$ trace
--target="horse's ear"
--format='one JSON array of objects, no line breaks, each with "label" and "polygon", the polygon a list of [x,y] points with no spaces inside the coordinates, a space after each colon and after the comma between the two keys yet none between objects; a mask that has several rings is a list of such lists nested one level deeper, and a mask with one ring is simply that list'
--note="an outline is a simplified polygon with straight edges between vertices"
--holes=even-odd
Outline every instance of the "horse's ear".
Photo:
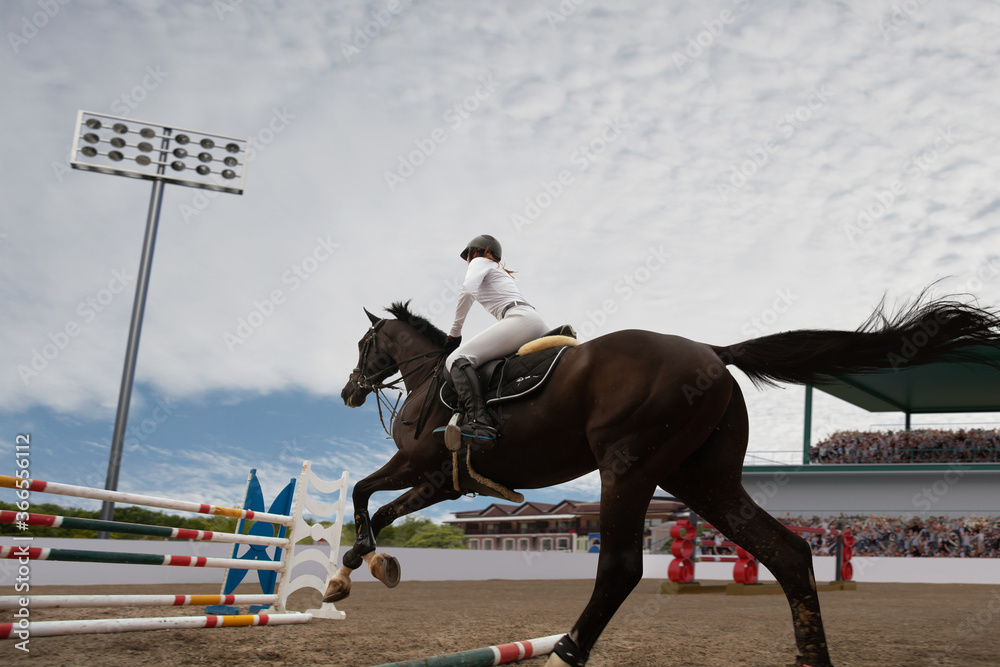
[{"label": "horse's ear", "polygon": [[379,322],[381,318],[378,317],[370,312],[365,308],[364,311],[370,320],[372,324],[373,325]]}]

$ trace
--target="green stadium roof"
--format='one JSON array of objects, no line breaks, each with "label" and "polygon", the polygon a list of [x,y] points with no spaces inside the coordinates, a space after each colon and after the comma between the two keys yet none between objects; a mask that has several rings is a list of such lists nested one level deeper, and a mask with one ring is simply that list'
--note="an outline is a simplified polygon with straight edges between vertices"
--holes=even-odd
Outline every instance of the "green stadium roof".
[{"label": "green stadium roof", "polygon": [[[974,345],[966,347],[940,362],[893,371],[865,374],[848,374],[829,377],[806,387],[802,462],[808,466],[810,459],[812,420],[812,389],[815,388],[871,412],[905,412],[905,429],[910,430],[910,414],[1000,412],[1000,346],[988,345]],[[969,360],[967,355],[975,355],[979,362]]]},{"label": "green stadium roof", "polygon": [[1000,347],[980,345],[967,347],[967,351],[994,363],[977,363],[954,357],[947,361],[882,373],[841,375],[830,378],[829,382],[815,383],[816,388],[852,404],[872,412],[903,412],[907,414],[973,412],[1000,412]]}]

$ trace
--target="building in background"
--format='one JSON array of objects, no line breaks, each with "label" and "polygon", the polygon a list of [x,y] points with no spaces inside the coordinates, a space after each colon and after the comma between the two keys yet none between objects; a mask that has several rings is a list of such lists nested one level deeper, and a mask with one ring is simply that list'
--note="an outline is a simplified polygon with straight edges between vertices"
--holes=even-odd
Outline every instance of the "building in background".
[{"label": "building in background", "polygon": [[[455,513],[455,518],[443,522],[462,528],[468,541],[468,548],[478,550],[584,552],[594,550],[599,544],[599,524],[600,502],[564,500],[556,504],[529,502],[519,505],[495,503],[483,509]],[[645,523],[644,545],[649,548],[651,528],[660,524],[687,517],[687,509],[682,503],[671,497],[653,497],[647,511]]]}]

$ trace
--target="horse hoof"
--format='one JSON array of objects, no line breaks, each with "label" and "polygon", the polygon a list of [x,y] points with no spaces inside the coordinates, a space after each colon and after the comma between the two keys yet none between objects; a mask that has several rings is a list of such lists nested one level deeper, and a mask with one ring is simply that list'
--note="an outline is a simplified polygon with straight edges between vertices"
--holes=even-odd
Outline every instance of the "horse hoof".
[{"label": "horse hoof", "polygon": [[788,665],[788,667],[833,667],[832,663],[827,660],[806,660],[799,656],[796,659],[795,663]]},{"label": "horse hoof", "polygon": [[336,602],[341,601],[349,596],[352,582],[348,579],[332,578],[329,583],[323,598],[323,603]]},{"label": "horse hoof", "polygon": [[393,588],[397,586],[401,579],[401,569],[398,560],[394,557],[386,553],[382,553],[376,555],[369,563],[369,568],[373,576],[389,588]]}]

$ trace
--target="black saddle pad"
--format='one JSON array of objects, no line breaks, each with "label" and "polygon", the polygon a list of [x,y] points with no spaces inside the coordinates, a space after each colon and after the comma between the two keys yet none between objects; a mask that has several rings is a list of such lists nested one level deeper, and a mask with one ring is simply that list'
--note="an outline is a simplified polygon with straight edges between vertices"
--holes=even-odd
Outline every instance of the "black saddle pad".
[{"label": "black saddle pad", "polygon": [[[522,356],[512,355],[485,364],[480,370],[487,369],[490,377],[484,377],[480,373],[480,381],[484,389],[484,396],[488,404],[517,399],[539,389],[546,382],[559,359],[569,346],[559,346]],[[459,411],[456,392],[450,382],[443,382],[439,397],[445,405],[453,411]]]}]

